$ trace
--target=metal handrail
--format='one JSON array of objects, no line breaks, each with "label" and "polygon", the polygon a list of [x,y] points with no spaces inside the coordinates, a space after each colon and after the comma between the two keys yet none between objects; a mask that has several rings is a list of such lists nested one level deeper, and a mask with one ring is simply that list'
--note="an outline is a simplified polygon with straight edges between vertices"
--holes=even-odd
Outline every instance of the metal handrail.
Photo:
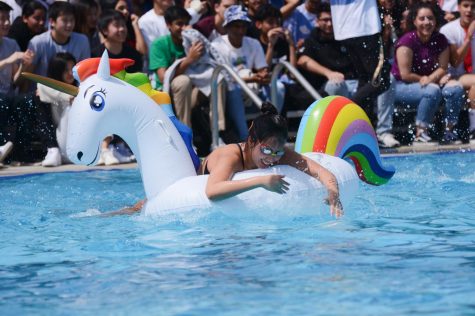
[{"label": "metal handrail", "polygon": [[272,72],[271,81],[271,101],[275,106],[277,103],[277,81],[280,74],[284,68],[288,69],[295,78],[310,95],[316,100],[323,98],[293,65],[286,61],[280,61],[274,68]]},{"label": "metal handrail", "polygon": [[241,77],[233,70],[231,66],[224,64],[216,66],[213,72],[211,79],[211,115],[212,143],[212,149],[218,148],[219,137],[218,114],[218,77],[220,73],[224,70],[231,75],[231,76],[239,85],[242,89],[250,98],[256,106],[260,109],[262,105],[262,101],[247,85]]}]

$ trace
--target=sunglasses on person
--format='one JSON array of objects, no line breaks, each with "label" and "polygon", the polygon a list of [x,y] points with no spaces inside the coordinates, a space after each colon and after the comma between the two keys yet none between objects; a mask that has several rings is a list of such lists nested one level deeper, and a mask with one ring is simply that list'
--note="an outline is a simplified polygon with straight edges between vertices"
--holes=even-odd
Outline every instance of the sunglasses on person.
[{"label": "sunglasses on person", "polygon": [[260,145],[260,150],[262,154],[275,157],[282,157],[285,153],[285,152],[282,148],[282,150],[273,151],[273,149],[268,145],[263,143],[263,144]]}]

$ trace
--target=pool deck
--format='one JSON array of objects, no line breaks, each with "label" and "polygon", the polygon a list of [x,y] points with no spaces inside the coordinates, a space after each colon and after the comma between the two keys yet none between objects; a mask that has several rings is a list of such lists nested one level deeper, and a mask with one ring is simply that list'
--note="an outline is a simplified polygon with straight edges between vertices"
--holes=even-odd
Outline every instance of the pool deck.
[{"label": "pool deck", "polygon": [[[137,168],[137,163],[131,163],[109,166],[86,166],[69,164],[51,168],[42,167],[39,162],[35,164],[31,164],[18,166],[6,165],[0,168],[0,178],[5,177],[15,177],[27,175],[61,172],[78,172],[94,170],[109,170],[132,169]],[[403,156],[421,154],[439,153],[448,152],[458,152],[475,151],[475,142],[473,141],[468,144],[440,145],[436,143],[420,144],[412,146],[403,146],[391,149],[381,149],[382,155],[384,157],[397,156]]]}]

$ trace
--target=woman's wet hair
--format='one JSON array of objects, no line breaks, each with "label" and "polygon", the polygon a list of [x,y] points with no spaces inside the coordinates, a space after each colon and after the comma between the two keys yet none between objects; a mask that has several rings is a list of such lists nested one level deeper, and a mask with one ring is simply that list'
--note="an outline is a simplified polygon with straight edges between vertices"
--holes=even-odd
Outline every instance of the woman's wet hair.
[{"label": "woman's wet hair", "polygon": [[282,116],[278,114],[277,110],[274,105],[269,102],[263,102],[261,109],[261,115],[254,119],[252,124],[249,130],[249,139],[253,142],[261,142],[266,140],[272,137],[276,137],[276,138],[285,142],[288,137],[288,128],[286,119]]}]

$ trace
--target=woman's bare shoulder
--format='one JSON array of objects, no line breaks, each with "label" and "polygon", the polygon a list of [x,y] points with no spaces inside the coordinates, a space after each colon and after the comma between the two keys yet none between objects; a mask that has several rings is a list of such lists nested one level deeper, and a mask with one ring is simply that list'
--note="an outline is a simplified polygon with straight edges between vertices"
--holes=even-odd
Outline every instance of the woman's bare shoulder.
[{"label": "woman's bare shoulder", "polygon": [[213,168],[215,164],[228,164],[230,165],[241,164],[240,152],[237,144],[227,144],[229,145],[222,146],[214,150],[207,158],[209,168]]}]

